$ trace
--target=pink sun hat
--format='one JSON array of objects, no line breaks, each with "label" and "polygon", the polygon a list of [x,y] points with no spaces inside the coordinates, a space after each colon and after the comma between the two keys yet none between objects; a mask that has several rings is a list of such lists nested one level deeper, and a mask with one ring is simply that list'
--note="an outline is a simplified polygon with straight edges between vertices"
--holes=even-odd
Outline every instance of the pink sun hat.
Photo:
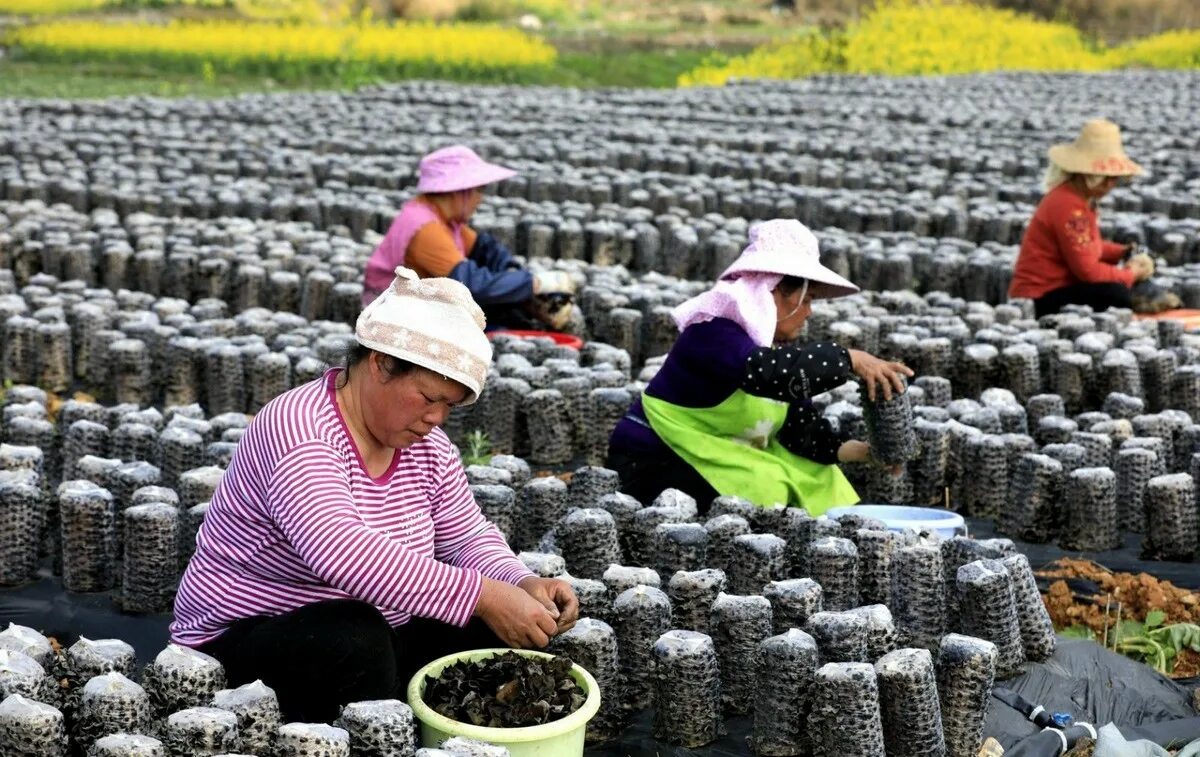
[{"label": "pink sun hat", "polygon": [[422,158],[419,165],[419,180],[417,191],[421,193],[443,193],[459,191],[480,187],[508,179],[518,174],[514,170],[485,161],[466,145],[454,145],[433,151]]},{"label": "pink sun hat", "polygon": [[807,290],[813,299],[841,297],[858,291],[858,287],[821,264],[819,260],[818,241],[809,229],[799,222],[791,219],[776,219],[753,225],[749,235],[750,243],[736,260],[725,270],[711,288],[676,307],[671,313],[680,332],[692,325],[719,318],[731,320],[741,326],[754,343],[765,347],[773,344],[779,316],[772,293],[785,275],[807,280]]},{"label": "pink sun hat", "polygon": [[806,226],[794,219],[774,219],[757,224],[751,228],[749,236],[750,242],[740,255],[720,276],[719,280],[733,280],[747,274],[772,274],[802,278],[811,282],[809,290],[815,299],[843,297],[859,291],[859,287],[820,263],[818,239]]}]

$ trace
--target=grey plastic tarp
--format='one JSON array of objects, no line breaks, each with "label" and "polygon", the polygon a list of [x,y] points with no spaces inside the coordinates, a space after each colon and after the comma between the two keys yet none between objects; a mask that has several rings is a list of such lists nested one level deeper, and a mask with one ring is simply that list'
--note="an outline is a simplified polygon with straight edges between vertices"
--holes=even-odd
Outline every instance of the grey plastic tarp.
[{"label": "grey plastic tarp", "polygon": [[[1070,714],[1076,721],[1091,723],[1097,728],[1112,722],[1129,738],[1149,739],[1159,743],[1186,743],[1200,737],[1200,720],[1192,704],[1194,686],[1168,679],[1147,666],[1103,648],[1093,642],[1060,638],[1058,648],[1053,658],[1045,663],[1029,665],[1025,673],[1000,684],[1050,712]],[[993,698],[988,714],[986,733],[994,737],[1007,749],[1039,731],[1022,713]]]}]

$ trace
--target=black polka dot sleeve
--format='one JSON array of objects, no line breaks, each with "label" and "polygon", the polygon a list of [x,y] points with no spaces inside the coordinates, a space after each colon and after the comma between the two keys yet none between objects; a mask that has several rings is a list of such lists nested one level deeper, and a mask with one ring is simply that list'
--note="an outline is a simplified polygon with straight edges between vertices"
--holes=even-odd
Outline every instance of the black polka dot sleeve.
[{"label": "black polka dot sleeve", "polygon": [[789,402],[802,402],[847,382],[851,375],[850,353],[836,343],[825,342],[810,345],[760,348],[755,349],[747,359],[741,386],[743,390],[752,395]]},{"label": "black polka dot sleeve", "polygon": [[837,451],[844,440],[840,434],[834,430],[830,422],[808,403],[790,406],[785,421],[777,435],[777,439],[784,448],[796,455],[823,464],[832,464],[837,462]]}]

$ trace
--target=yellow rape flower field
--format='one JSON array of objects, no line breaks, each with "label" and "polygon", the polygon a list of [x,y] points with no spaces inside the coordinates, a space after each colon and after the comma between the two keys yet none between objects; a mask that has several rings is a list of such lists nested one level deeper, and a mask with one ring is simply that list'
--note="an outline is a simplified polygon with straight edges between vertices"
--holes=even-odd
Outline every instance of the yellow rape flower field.
[{"label": "yellow rape flower field", "polygon": [[97,9],[109,4],[109,0],[0,0],[0,15],[36,16],[49,15],[61,15]]},{"label": "yellow rape flower field", "polygon": [[743,56],[714,59],[680,76],[680,85],[720,85],[734,78],[791,78],[820,73],[911,75],[939,75],[1008,70],[1066,71],[1102,71],[1131,65],[1164,68],[1200,68],[1200,31],[1170,32],[1114,48],[1090,43],[1074,26],[1042,21],[1010,11],[946,1],[920,2],[897,0],[882,3],[862,19],[840,31],[823,34],[814,31],[799,38],[760,47]]},{"label": "yellow rape flower field", "polygon": [[[153,0],[149,5],[157,7],[174,7],[236,10],[239,15],[249,18],[269,19],[304,19],[316,21],[332,21],[347,17],[351,3],[347,0]],[[0,0],[0,15],[37,16],[58,16],[106,8],[120,8],[123,0]]]},{"label": "yellow rape flower field", "polygon": [[405,75],[474,74],[503,78],[503,73],[551,66],[557,55],[553,46],[514,29],[478,24],[399,23],[394,25],[363,25],[329,26],[313,24],[284,25],[238,21],[178,22],[163,25],[62,21],[18,28],[9,35],[9,42],[20,47],[24,56],[34,60],[75,61],[103,59],[145,61],[174,70],[195,71],[200,65],[220,71],[286,74],[313,73],[350,65],[377,74]]},{"label": "yellow rape flower field", "polygon": [[1153,68],[1190,69],[1200,68],[1200,30],[1181,30],[1168,32],[1134,42],[1119,49],[1127,64]]},{"label": "yellow rape flower field", "polygon": [[[481,81],[583,85],[718,86],[738,77],[787,79],[819,74],[950,75],[1001,70],[1100,71],[1123,67],[1200,69],[1200,30],[1173,31],[1111,47],[1093,40],[1072,26],[963,0],[882,0],[857,20],[840,27],[781,26],[749,43],[762,45],[744,53],[710,53],[711,47],[632,49],[614,55],[603,47],[572,46],[573,37],[548,31],[549,38],[519,29],[510,13],[532,9],[553,20],[580,11],[582,0],[470,0],[456,22],[383,22],[373,18],[361,0],[0,0],[0,16],[20,16],[0,32],[0,45],[9,47],[10,69],[43,82],[15,88],[19,93],[39,95],[59,88],[59,77],[91,93],[109,71],[189,87],[195,81],[206,87],[330,83],[341,87],[386,79],[418,77]],[[473,23],[470,18],[507,17],[510,23]],[[561,55],[550,40],[564,44]]]}]

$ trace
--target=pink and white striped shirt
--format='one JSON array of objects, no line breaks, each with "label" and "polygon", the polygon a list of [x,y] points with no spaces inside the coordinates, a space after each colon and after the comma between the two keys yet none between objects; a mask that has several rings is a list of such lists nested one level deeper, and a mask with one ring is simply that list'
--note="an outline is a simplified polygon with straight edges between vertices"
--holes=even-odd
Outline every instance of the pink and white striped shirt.
[{"label": "pink and white striped shirt", "polygon": [[462,626],[471,618],[480,594],[483,576],[514,584],[533,574],[524,567],[474,502],[459,457],[447,436],[439,428],[409,448],[397,452],[389,469],[375,480],[368,475],[335,401],[336,368],[317,380],[287,392],[268,403],[252,421],[214,495],[176,597],[171,634],[173,642],[194,647],[218,637],[232,622],[248,617],[278,615],[321,600],[355,598],[374,604],[394,627],[416,615]]}]

